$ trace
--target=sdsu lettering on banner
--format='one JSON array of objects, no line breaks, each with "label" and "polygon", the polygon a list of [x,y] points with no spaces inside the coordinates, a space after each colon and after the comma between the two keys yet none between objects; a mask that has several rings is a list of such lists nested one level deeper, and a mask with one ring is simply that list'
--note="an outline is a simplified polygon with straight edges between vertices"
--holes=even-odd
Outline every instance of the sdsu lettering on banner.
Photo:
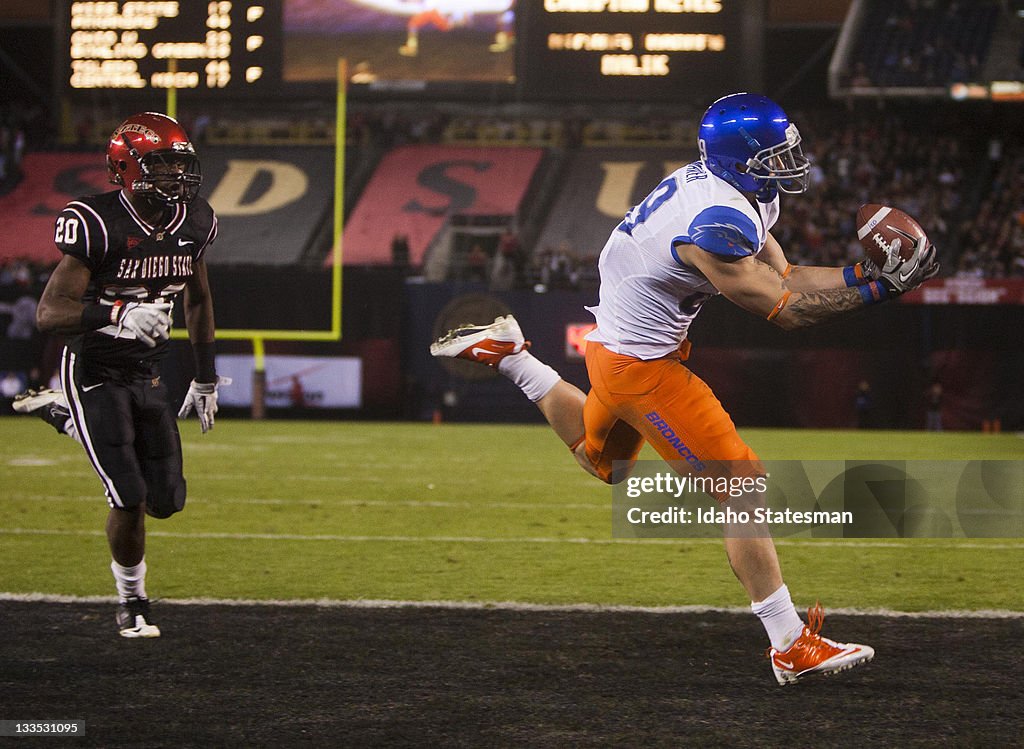
[{"label": "sdsu lettering on banner", "polygon": [[428,146],[405,146],[393,150],[384,157],[363,193],[350,218],[344,232],[345,264],[387,264],[391,262],[390,241],[395,234],[408,236],[410,264],[420,265],[429,246],[449,218],[455,215],[515,215],[541,158],[541,149],[524,147],[490,148]]}]

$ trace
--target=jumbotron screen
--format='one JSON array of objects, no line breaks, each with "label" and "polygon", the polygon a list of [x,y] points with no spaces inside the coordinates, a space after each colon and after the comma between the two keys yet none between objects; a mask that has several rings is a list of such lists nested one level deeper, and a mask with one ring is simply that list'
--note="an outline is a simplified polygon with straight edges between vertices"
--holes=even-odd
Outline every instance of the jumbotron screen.
[{"label": "jumbotron screen", "polygon": [[284,50],[283,73],[285,83],[334,81],[337,57],[342,56],[348,60],[353,82],[359,84],[415,82],[432,83],[509,83],[514,82],[515,4],[512,0],[312,0],[284,0]]},{"label": "jumbotron screen", "polygon": [[763,11],[742,0],[256,0],[59,0],[57,34],[60,93],[74,96],[93,91],[147,93],[173,87],[184,92],[222,96],[329,94],[335,83],[339,58],[346,58],[353,91],[370,90],[436,93],[477,89],[526,100],[591,101],[662,101],[702,98],[725,91],[759,87]]}]

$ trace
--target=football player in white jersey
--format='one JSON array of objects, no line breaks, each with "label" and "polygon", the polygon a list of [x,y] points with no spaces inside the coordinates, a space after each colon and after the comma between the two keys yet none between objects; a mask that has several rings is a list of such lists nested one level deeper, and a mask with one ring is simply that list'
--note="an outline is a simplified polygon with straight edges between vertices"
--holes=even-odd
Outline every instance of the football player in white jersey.
[{"label": "football player in white jersey", "polygon": [[[923,239],[908,260],[885,273],[868,260],[846,268],[792,266],[770,231],[779,214],[779,193],[801,193],[807,189],[809,167],[798,130],[776,103],[761,95],[742,93],[719,98],[703,115],[698,132],[700,159],[667,176],[612,232],[600,256],[600,302],[592,311],[599,324],[588,336],[586,360],[592,390],[586,395],[530,354],[517,322],[510,315],[485,326],[465,326],[449,332],[430,347],[435,356],[459,357],[497,368],[533,400],[585,470],[611,484],[624,479],[628,472],[613,469],[613,461],[632,466],[645,440],[675,466],[684,460],[690,470],[755,473],[761,468],[757,456],[741,439],[727,412],[705,383],[684,365],[689,353],[688,329],[704,302],[716,293],[787,330],[808,326],[893,298],[938,273],[934,248]],[[796,610],[782,576],[773,541],[768,533],[726,533],[725,545],[731,567],[746,590],[770,640],[769,660],[779,684],[789,684],[813,674],[835,673],[871,660],[875,651],[866,645],[838,643],[821,636],[822,608],[812,608],[806,626]]]}]

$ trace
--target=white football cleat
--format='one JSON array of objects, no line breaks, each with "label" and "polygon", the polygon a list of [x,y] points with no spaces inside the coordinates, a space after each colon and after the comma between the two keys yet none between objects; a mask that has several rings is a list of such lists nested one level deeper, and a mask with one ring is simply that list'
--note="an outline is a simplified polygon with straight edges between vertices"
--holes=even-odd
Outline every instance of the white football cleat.
[{"label": "white football cleat", "polygon": [[512,315],[502,317],[498,316],[490,325],[465,325],[451,330],[430,346],[432,356],[464,359],[496,367],[505,356],[518,353],[530,347],[530,342],[525,340],[519,325]]},{"label": "white football cleat", "polygon": [[36,411],[48,406],[54,406],[67,408],[64,402],[63,392],[47,388],[40,389],[29,389],[15,396],[12,406],[14,411],[24,414],[32,414]]},{"label": "white football cleat", "polygon": [[63,434],[70,434],[67,428],[70,412],[62,391],[45,388],[28,390],[15,396],[12,405],[13,410],[17,413],[37,416],[53,426],[56,431]]},{"label": "white football cleat", "polygon": [[804,627],[800,637],[784,652],[770,647],[768,654],[776,679],[780,685],[788,685],[813,675],[828,675],[841,672],[872,660],[876,652],[870,646],[852,643],[839,643],[819,635],[824,617],[823,608],[818,604],[808,611],[808,624]]}]

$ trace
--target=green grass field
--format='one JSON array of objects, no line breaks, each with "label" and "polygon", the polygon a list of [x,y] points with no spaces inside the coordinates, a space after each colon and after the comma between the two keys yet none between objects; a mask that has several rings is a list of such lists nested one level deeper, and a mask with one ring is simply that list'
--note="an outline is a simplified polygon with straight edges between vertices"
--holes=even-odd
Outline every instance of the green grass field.
[{"label": "green grass field", "polygon": [[[611,538],[611,489],[583,473],[547,427],[533,426],[223,420],[205,437],[195,421],[181,423],[190,496],[186,511],[166,521],[148,520],[148,593],[157,598],[446,600],[616,604],[745,606],[749,603],[727,565],[720,540],[638,541]],[[100,486],[79,446],[28,417],[0,419],[0,592],[107,596],[113,593],[103,526],[107,510]],[[779,547],[786,579],[799,606],[820,599],[827,607],[888,608],[901,611],[981,609],[1024,610],[1024,538],[994,540],[781,540]],[[765,459],[1024,459],[1024,441],[1017,436],[951,433],[743,430],[744,438]]]}]

